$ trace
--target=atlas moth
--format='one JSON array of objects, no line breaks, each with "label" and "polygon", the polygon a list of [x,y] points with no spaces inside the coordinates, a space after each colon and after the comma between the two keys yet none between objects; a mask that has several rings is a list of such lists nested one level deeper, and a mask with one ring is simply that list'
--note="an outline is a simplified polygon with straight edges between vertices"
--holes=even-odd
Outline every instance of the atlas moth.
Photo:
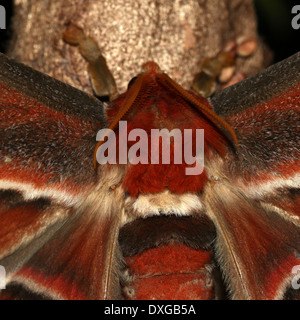
[{"label": "atlas moth", "polygon": [[[73,26],[64,34],[64,41],[77,46],[88,62],[91,80],[96,95],[109,95],[110,101],[104,104],[96,98],[10,59],[0,54],[0,110],[1,114],[0,137],[0,265],[6,270],[6,288],[1,291],[1,299],[220,299],[298,299],[300,293],[295,288],[295,266],[300,264],[298,255],[300,235],[299,223],[300,207],[299,179],[300,115],[300,53],[295,55],[206,99],[182,87],[167,75],[153,62],[146,63],[142,72],[131,82],[127,91],[118,95],[115,82],[94,40],[85,36],[80,28]],[[108,128],[116,134],[116,144],[122,133],[118,131],[119,121],[127,121],[128,131],[140,128],[148,132],[152,129],[203,129],[205,163],[200,175],[186,175],[184,169],[193,165],[185,163],[178,164],[173,161],[175,142],[170,142],[171,164],[116,163],[100,165],[97,161],[97,152],[103,143],[95,141],[99,129]],[[160,145],[156,145],[156,151],[160,153]]]}]

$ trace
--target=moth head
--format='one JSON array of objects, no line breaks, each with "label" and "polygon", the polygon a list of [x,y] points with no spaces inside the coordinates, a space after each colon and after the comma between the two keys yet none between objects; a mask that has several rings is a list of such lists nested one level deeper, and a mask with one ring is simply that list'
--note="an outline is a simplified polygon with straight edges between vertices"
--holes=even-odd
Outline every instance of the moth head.
[{"label": "moth head", "polygon": [[[135,107],[142,108],[149,95],[154,93],[150,91],[156,86],[160,86],[167,91],[169,91],[173,94],[181,97],[187,102],[189,106],[195,109],[201,115],[206,117],[224,132],[226,137],[234,146],[238,147],[238,141],[235,133],[231,126],[222,118],[215,113],[198,99],[190,92],[186,90],[168,76],[166,73],[162,72],[157,63],[150,61],[144,63],[142,67],[143,72],[132,79],[129,83],[125,98],[116,116],[110,124],[108,129],[115,130],[118,125],[119,121],[123,120],[127,113]],[[98,149],[103,143],[103,141],[99,141],[95,147],[94,158],[94,165],[96,168],[96,154]]]}]

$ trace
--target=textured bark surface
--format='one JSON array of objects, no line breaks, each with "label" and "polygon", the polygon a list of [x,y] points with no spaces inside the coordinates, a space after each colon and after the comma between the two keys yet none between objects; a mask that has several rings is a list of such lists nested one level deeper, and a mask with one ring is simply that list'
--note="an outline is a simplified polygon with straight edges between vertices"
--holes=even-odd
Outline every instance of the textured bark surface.
[{"label": "textured bark surface", "polygon": [[[125,91],[129,80],[141,71],[141,64],[149,60],[155,60],[164,71],[185,87],[189,88],[194,75],[199,72],[200,64],[203,58],[212,56],[224,48],[227,42],[250,36],[257,38],[256,21],[252,0],[144,0],[140,1],[132,0],[65,0],[61,1],[53,0],[15,0],[15,15],[13,19],[14,35],[7,54],[12,57],[56,78],[83,90],[92,93],[86,69],[86,63],[75,48],[63,43],[62,36],[66,23],[72,22],[83,28],[86,34],[96,39],[102,51],[115,78],[119,91]],[[264,68],[267,64],[264,45],[259,41],[258,48],[252,56],[247,58],[239,58],[237,62],[237,69],[249,76]]]}]

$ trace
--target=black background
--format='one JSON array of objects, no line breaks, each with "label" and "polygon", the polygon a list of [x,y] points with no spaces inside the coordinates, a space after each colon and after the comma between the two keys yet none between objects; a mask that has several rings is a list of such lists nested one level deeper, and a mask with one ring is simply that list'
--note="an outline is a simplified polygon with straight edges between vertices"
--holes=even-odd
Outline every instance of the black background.
[{"label": "black background", "polygon": [[280,61],[299,51],[300,51],[300,29],[294,30],[291,25],[291,20],[295,15],[291,13],[292,7],[297,4],[300,5],[300,0],[297,1],[293,0],[254,0],[258,21],[258,30],[260,35],[264,41],[274,53],[274,62]]}]

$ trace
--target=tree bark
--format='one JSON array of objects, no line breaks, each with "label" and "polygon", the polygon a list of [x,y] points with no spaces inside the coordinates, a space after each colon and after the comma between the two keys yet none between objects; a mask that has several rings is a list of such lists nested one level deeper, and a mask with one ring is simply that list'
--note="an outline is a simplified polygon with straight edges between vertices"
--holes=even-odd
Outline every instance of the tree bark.
[{"label": "tree bark", "polygon": [[238,70],[249,76],[263,69],[269,61],[266,54],[266,49],[258,37],[255,13],[251,0],[144,0],[140,1],[132,0],[65,0],[61,1],[47,0],[15,0],[15,14],[13,18],[14,35],[8,51],[8,55],[47,74],[87,92],[92,93],[86,68],[86,63],[79,53],[77,49],[66,44],[62,40],[62,32],[66,29],[65,24],[71,22],[83,28],[86,34],[96,39],[116,80],[117,86],[121,92],[126,89],[128,81],[139,72],[143,63],[149,60],[153,60],[159,64],[162,70],[166,72],[175,80],[185,87],[189,89],[193,78],[199,71],[202,58],[213,56],[223,49],[229,41],[237,41],[242,38],[254,37],[258,42],[258,46],[254,54],[247,58],[238,58],[236,64]]}]

